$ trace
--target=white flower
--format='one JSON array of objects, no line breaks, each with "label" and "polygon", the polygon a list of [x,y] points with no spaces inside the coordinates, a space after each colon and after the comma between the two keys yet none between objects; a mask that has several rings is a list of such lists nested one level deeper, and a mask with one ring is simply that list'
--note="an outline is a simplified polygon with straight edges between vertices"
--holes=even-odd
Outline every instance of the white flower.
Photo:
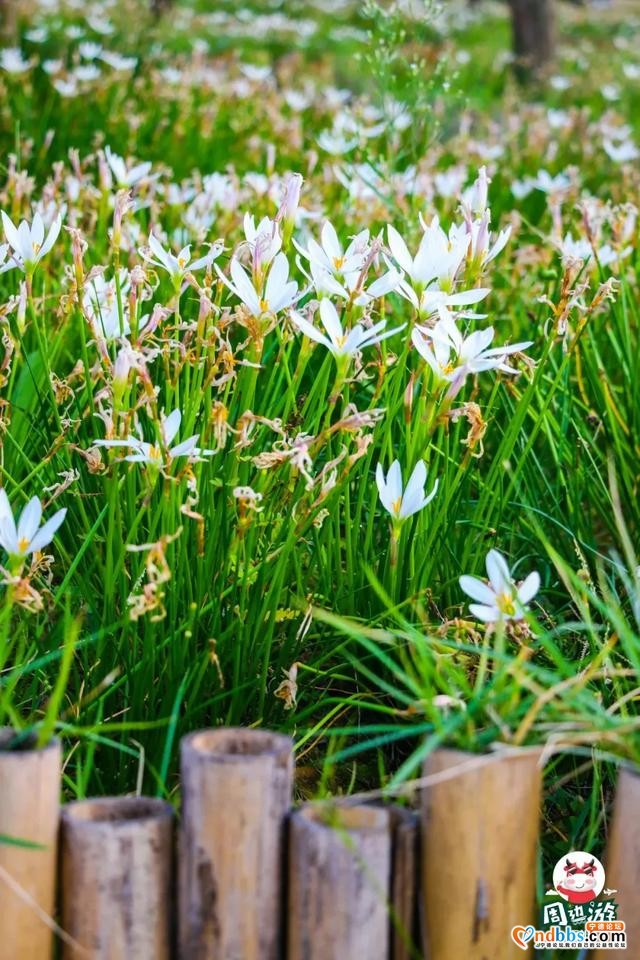
[{"label": "white flower", "polygon": [[18,48],[5,48],[0,53],[0,67],[9,73],[16,74],[20,74],[25,72],[31,68],[31,61],[24,58],[22,51]]},{"label": "white flower", "polygon": [[69,76],[69,79],[57,78],[53,80],[53,85],[56,90],[61,96],[66,98],[71,97],[75,97],[78,93],[78,84],[75,77]]},{"label": "white flower", "polygon": [[633,248],[629,246],[619,250],[614,249],[610,244],[606,244],[596,249],[594,258],[594,250],[590,242],[584,238],[574,239],[569,231],[561,242],[556,243],[564,260],[577,259],[585,261],[591,258],[593,266],[597,268],[598,264],[602,267],[606,267],[614,265],[619,266],[621,261],[629,256],[632,252]]},{"label": "white flower", "polygon": [[83,59],[90,60],[94,60],[102,55],[103,48],[101,44],[90,41],[82,41],[78,47],[78,51]]},{"label": "white flower", "polygon": [[24,35],[27,40],[32,43],[45,43],[49,36],[47,28],[43,27],[37,27],[26,31]]},{"label": "white flower", "polygon": [[464,224],[452,228],[452,232],[466,235],[469,239],[469,256],[479,267],[484,267],[494,260],[505,247],[511,235],[511,226],[507,227],[499,233],[493,242],[490,229],[490,211],[486,209],[481,218],[473,220],[469,219]]},{"label": "white flower", "polygon": [[57,74],[62,70],[64,65],[62,59],[46,59],[41,62],[41,66],[44,72],[50,75]]},{"label": "white flower", "polygon": [[334,356],[351,356],[357,351],[376,344],[389,337],[404,328],[404,324],[389,331],[383,332],[387,320],[382,320],[368,328],[358,323],[349,331],[343,330],[338,313],[333,303],[326,298],[321,300],[319,308],[320,318],[328,336],[326,336],[304,317],[295,311],[290,314],[292,320],[301,331],[314,341],[322,344],[329,349]]},{"label": "white flower", "polygon": [[147,179],[152,166],[151,162],[144,162],[128,168],[124,159],[112,151],[107,144],[104,151],[105,158],[114,177],[119,187],[132,187]]},{"label": "white flower", "polygon": [[243,223],[246,241],[251,252],[254,269],[264,269],[269,265],[280,250],[282,245],[282,240],[277,221],[264,217],[256,226],[254,216],[245,212]]},{"label": "white flower", "polygon": [[435,288],[429,288],[418,295],[405,281],[400,281],[397,287],[399,293],[412,303],[417,312],[419,320],[424,321],[444,308],[475,305],[491,293],[490,288],[474,288],[466,291],[448,292]]},{"label": "white flower", "polygon": [[626,140],[618,144],[613,143],[611,140],[604,140],[603,145],[605,151],[614,162],[621,163],[627,163],[636,160],[640,157],[640,152],[634,143],[630,140]]},{"label": "white flower", "polygon": [[290,175],[285,182],[283,196],[278,213],[278,217],[282,219],[286,229],[292,229],[295,224],[296,218],[298,211],[303,178],[301,174],[296,173]]},{"label": "white flower", "polygon": [[166,250],[154,235],[150,233],[148,242],[151,253],[144,249],[139,250],[141,255],[147,262],[164,270],[170,275],[174,282],[179,283],[187,272],[193,272],[210,266],[222,251],[222,243],[211,244],[208,254],[192,262],[191,258],[190,245],[184,246],[176,256],[170,250]]},{"label": "white flower", "polygon": [[0,491],[0,545],[11,555],[23,558],[41,550],[51,542],[56,532],[62,523],[67,512],[65,507],[59,510],[39,529],[42,516],[42,507],[38,497],[32,498],[23,509],[16,528],[16,525],[6,492],[3,487]]},{"label": "white flower", "polygon": [[372,281],[369,286],[365,288],[367,268],[366,264],[360,269],[346,273],[340,279],[334,274],[317,263],[316,259],[309,262],[310,278],[318,297],[332,295],[343,298],[352,305],[364,307],[373,301],[400,287],[402,283],[402,275],[394,269],[389,270],[381,276]]},{"label": "white flower", "polygon": [[[355,306],[364,306],[398,288],[402,280],[402,275],[394,269],[389,270],[366,287],[367,273],[375,258],[375,253],[369,241],[369,231],[365,229],[353,237],[345,249],[342,245],[332,224],[328,220],[322,227],[320,243],[311,238],[306,249],[294,241],[299,253],[309,261],[310,278],[319,297],[330,295],[341,297]],[[299,268],[307,275],[298,259]]]},{"label": "white flower", "polygon": [[99,78],[101,74],[98,66],[93,63],[88,64],[78,64],[70,74],[70,78],[82,82],[91,82]]},{"label": "white flower", "polygon": [[477,603],[470,603],[469,609],[473,616],[486,623],[493,623],[509,620],[519,621],[523,619],[527,609],[526,604],[533,599],[540,587],[540,575],[536,572],[531,572],[519,586],[512,579],[507,562],[501,553],[492,548],[486,558],[486,567],[489,583],[471,576],[461,576],[459,581],[462,590]]},{"label": "white flower", "polygon": [[54,220],[45,239],[45,228],[41,213],[36,212],[31,226],[27,221],[21,221],[17,228],[3,210],[2,219],[6,238],[13,251],[13,258],[17,266],[27,274],[31,274],[40,260],[50,251],[60,232],[62,220],[60,213]]},{"label": "white flower", "polygon": [[440,308],[440,318],[432,329],[423,330],[414,327],[412,334],[412,340],[415,347],[428,364],[438,379],[450,382],[449,396],[453,397],[458,393],[469,375],[492,369],[498,369],[506,373],[517,374],[516,370],[504,363],[508,355],[522,351],[530,346],[532,342],[523,342],[512,345],[489,349],[494,336],[493,327],[475,331],[464,338],[459,330],[452,315],[446,309]]},{"label": "white flower", "polygon": [[369,239],[369,231],[365,229],[352,238],[345,250],[339,239],[336,231],[330,221],[326,221],[322,227],[320,244],[311,237],[306,249],[294,241],[296,247],[303,257],[335,276],[341,277],[346,273],[360,272],[369,253],[370,248]]},{"label": "white flower", "polygon": [[16,265],[15,261],[11,259],[7,262],[6,261],[7,255],[9,251],[8,245],[4,244],[0,244],[0,274],[4,273],[11,269],[13,269]]},{"label": "white flower", "polygon": [[117,71],[128,71],[133,70],[136,66],[138,61],[136,57],[129,57],[123,56],[115,52],[105,51],[100,55],[100,59],[105,63]]},{"label": "white flower", "polygon": [[514,197],[518,200],[524,199],[527,196],[536,188],[536,180],[530,176],[526,176],[520,180],[516,179],[511,182],[511,191]]},{"label": "white flower", "polygon": [[571,186],[571,182],[568,176],[561,173],[554,177],[549,174],[545,169],[539,171],[534,183],[534,188],[551,195],[563,192]]},{"label": "white flower", "polygon": [[421,460],[417,463],[411,475],[403,492],[401,467],[399,461],[395,460],[392,464],[385,479],[382,463],[378,463],[376,470],[376,481],[381,501],[383,505],[395,521],[403,520],[418,512],[430,502],[436,494],[438,486],[438,480],[436,480],[431,493],[426,495],[424,489],[427,477],[427,471],[426,464]]},{"label": "white flower", "polygon": [[321,132],[317,138],[317,142],[320,147],[328,153],[332,155],[339,155],[348,153],[356,147],[358,143],[358,137],[349,139],[340,132],[336,131],[325,130]]},{"label": "white flower", "polygon": [[567,232],[563,240],[559,241],[557,245],[564,259],[569,259],[586,260],[593,256],[593,250],[589,241],[584,238],[574,239],[571,233]]},{"label": "white flower", "polygon": [[289,266],[285,254],[278,252],[273,261],[264,288],[263,292],[257,290],[244,269],[235,257],[230,262],[231,281],[227,279],[216,265],[216,270],[221,280],[242,302],[255,318],[259,318],[269,313],[274,314],[291,306],[297,298],[298,286],[296,282],[288,280]]},{"label": "white flower", "polygon": [[453,166],[444,171],[434,174],[433,181],[435,190],[438,195],[446,198],[453,197],[458,195],[467,177],[467,167],[459,165]]},{"label": "white flower", "polygon": [[614,265],[619,266],[621,260],[626,259],[633,252],[633,248],[629,246],[620,250],[615,250],[610,244],[606,244],[597,250],[597,256],[600,266],[604,267]]},{"label": "white flower", "polygon": [[462,204],[469,212],[481,216],[484,214],[487,208],[488,194],[488,187],[491,181],[487,174],[486,166],[482,165],[479,169],[477,178],[473,185],[465,191]]},{"label": "white flower", "polygon": [[[106,280],[103,274],[96,275],[85,288],[83,298],[83,305],[85,313],[95,335],[107,341],[111,341],[120,337],[128,337],[131,332],[127,295],[130,288],[129,275],[125,269],[120,270],[120,288],[122,311],[122,320],[121,320],[115,279]],[[138,329],[139,334],[144,329],[151,319],[147,316],[139,318]]]},{"label": "white flower", "polygon": [[125,461],[142,463],[160,468],[165,464],[165,452],[168,463],[179,457],[186,456],[190,458],[212,455],[215,451],[201,449],[197,446],[198,438],[196,434],[173,446],[171,445],[179,430],[182,416],[180,409],[176,409],[167,416],[162,415],[161,422],[162,446],[151,444],[133,436],[123,440],[97,440],[93,445],[110,448],[122,447],[131,448],[134,452],[124,457]]},{"label": "white flower", "polygon": [[440,226],[438,218],[434,217],[432,223],[425,227],[416,255],[412,257],[404,240],[393,226],[388,225],[387,234],[390,250],[399,267],[405,272],[418,292],[437,280],[439,289],[451,290],[457,274],[466,257],[470,240],[466,233],[452,230],[448,236]]}]

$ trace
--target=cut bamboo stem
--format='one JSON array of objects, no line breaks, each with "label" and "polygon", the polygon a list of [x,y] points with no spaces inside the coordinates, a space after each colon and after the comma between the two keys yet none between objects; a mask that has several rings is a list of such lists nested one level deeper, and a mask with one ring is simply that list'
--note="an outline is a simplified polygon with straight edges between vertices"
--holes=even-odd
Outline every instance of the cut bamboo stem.
[{"label": "cut bamboo stem", "polygon": [[173,811],[169,804],[157,799],[136,797],[130,798],[104,798],[71,803],[63,808],[61,841],[62,926],[78,946],[66,942],[63,953],[64,960],[170,960],[172,935]]},{"label": "cut bamboo stem", "polygon": [[191,734],[181,741],[181,767],[183,808],[180,838],[179,957],[184,960],[280,960],[283,898],[283,860],[286,817],[291,806],[293,777],[293,750],[290,738],[258,730],[224,728]]},{"label": "cut bamboo stem", "polygon": [[415,945],[418,941],[417,932],[418,928],[417,915],[419,816],[413,811],[404,807],[394,805],[387,808],[389,812],[392,836],[392,865],[391,900],[393,911],[391,938],[391,960],[409,960],[416,955]]},{"label": "cut bamboo stem", "polygon": [[[619,905],[618,918],[625,923],[626,936],[628,948],[634,956],[640,942],[640,912],[638,908],[638,891],[640,887],[640,773],[628,768],[621,768],[618,779],[614,811],[607,847],[605,867],[606,873],[606,887],[617,892],[610,897]],[[612,956],[611,950],[594,951],[594,960],[606,960]]]},{"label": "cut bamboo stem", "polygon": [[389,816],[386,810],[368,806],[345,807],[328,811],[316,805],[308,805],[292,815],[290,830],[288,936],[288,960],[343,960],[361,958],[368,960],[388,960],[390,947],[390,904],[391,838]]},{"label": "cut bamboo stem", "polygon": [[[4,836],[0,851],[0,960],[48,960],[52,953],[52,917],[55,901],[56,864],[61,768],[61,751],[59,742],[53,740],[46,748],[10,750],[1,749],[15,734],[3,728],[0,732],[0,834]],[[37,848],[5,842],[10,839],[36,844]]]},{"label": "cut bamboo stem", "polygon": [[436,781],[424,789],[422,813],[422,880],[424,904],[425,954],[432,960],[486,960],[514,960],[522,954],[509,935],[513,926],[533,921],[536,878],[536,853],[542,780],[540,750],[503,751],[486,757],[439,749],[425,760],[424,775]]}]

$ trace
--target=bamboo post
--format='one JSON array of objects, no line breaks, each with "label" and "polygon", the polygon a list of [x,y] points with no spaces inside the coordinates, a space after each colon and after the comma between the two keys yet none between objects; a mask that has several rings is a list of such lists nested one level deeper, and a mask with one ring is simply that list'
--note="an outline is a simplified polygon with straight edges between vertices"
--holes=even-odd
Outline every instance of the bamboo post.
[{"label": "bamboo post", "polygon": [[388,960],[390,947],[389,895],[390,891],[391,843],[389,816],[386,810],[369,806],[357,806],[325,811],[311,803],[293,814],[290,827],[288,935],[288,960],[365,960]]},{"label": "bamboo post", "polygon": [[283,895],[283,863],[285,820],[291,804],[293,773],[292,741],[287,737],[260,730],[224,728],[194,733],[181,740],[181,768],[183,807],[180,837],[179,892],[179,960],[280,960]]},{"label": "bamboo post", "polygon": [[142,797],[97,799],[71,803],[63,808],[61,838],[62,927],[76,941],[64,943],[63,960],[167,960],[171,957],[173,846],[173,811],[170,805],[158,799]]},{"label": "bamboo post", "polygon": [[[0,960],[48,960],[52,952],[52,916],[55,900],[56,861],[61,769],[61,750],[59,742],[54,740],[42,749],[3,749],[14,735],[12,730],[1,729],[0,737],[0,880]],[[10,839],[36,844],[37,848],[11,843]]]},{"label": "bamboo post", "polygon": [[[637,951],[640,944],[640,912],[638,908],[638,892],[640,885],[640,773],[630,768],[622,767],[619,774],[612,822],[607,847],[605,867],[606,871],[606,887],[616,891],[611,897],[619,906],[618,918],[624,922],[628,948],[632,955]],[[611,950],[594,951],[594,960],[607,960],[611,955]]]},{"label": "bamboo post", "polygon": [[391,934],[391,960],[410,960],[415,954],[414,944],[418,942],[417,933],[417,910],[419,817],[413,810],[396,805],[387,808],[390,816],[392,838],[391,901],[393,909],[393,920]]},{"label": "bamboo post", "polygon": [[510,937],[511,927],[533,921],[536,880],[536,854],[542,781],[541,751],[533,750],[506,750],[487,756],[476,756],[452,750],[437,750],[425,760],[424,775],[434,779],[423,791],[422,816],[422,881],[424,905],[425,951],[430,960],[483,960],[515,960],[522,952]]}]

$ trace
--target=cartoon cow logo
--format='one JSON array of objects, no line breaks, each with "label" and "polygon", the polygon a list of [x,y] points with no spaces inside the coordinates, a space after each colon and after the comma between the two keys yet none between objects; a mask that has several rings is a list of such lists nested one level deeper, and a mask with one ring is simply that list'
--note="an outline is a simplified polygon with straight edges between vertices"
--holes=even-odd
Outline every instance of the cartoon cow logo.
[{"label": "cartoon cow logo", "polygon": [[553,875],[553,881],[556,892],[565,900],[572,904],[586,904],[598,897],[605,885],[605,873],[602,863],[590,854],[582,851],[575,851],[566,855],[556,864]]}]

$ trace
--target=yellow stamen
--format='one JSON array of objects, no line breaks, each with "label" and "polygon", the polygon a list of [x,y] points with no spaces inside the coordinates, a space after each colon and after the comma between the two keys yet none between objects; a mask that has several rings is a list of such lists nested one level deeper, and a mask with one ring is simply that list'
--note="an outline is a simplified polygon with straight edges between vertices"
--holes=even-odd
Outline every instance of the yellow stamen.
[{"label": "yellow stamen", "polygon": [[399,516],[400,511],[402,503],[402,497],[398,497],[395,501],[392,502],[391,507],[392,511],[395,516]]},{"label": "yellow stamen", "polygon": [[30,539],[22,537],[18,542],[18,550],[20,554],[26,553],[30,543]]},{"label": "yellow stamen", "polygon": [[341,257],[334,257],[333,260],[334,266],[336,270],[340,270],[342,267],[344,263],[344,256],[339,256]]},{"label": "yellow stamen", "polygon": [[262,313],[267,312],[269,311],[269,304],[267,300],[265,299],[260,299],[259,303],[259,307]]},{"label": "yellow stamen", "polygon": [[496,603],[500,611],[506,615],[511,616],[515,615],[516,611],[515,603],[512,594],[506,593],[498,594],[496,598]]}]

